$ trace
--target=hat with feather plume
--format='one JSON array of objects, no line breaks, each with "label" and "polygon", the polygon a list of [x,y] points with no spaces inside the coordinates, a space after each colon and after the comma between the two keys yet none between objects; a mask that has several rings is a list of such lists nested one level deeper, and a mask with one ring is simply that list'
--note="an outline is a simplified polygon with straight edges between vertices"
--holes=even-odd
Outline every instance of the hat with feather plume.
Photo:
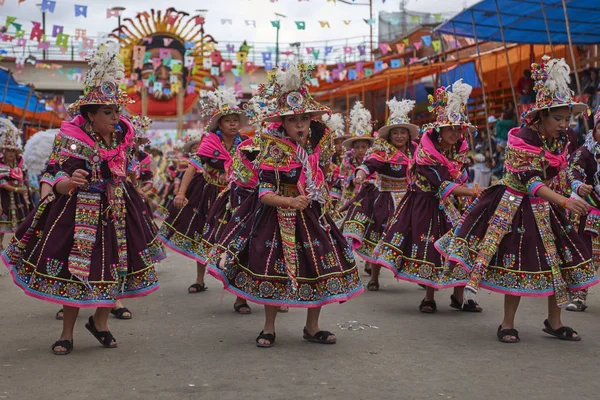
[{"label": "hat with feather plume", "polygon": [[230,87],[221,87],[212,91],[207,94],[207,102],[204,108],[204,112],[209,115],[208,125],[204,128],[209,132],[216,132],[220,119],[225,116],[234,114],[239,116],[240,120],[240,129],[248,124],[248,119],[245,112],[239,107],[240,101],[236,96],[234,89]]},{"label": "hat with feather plume", "polygon": [[395,97],[386,102],[390,111],[390,115],[385,126],[378,130],[378,137],[387,140],[391,130],[397,128],[406,128],[409,132],[412,138],[416,138],[419,132],[419,127],[411,123],[408,115],[413,109],[415,105],[415,101],[406,99],[398,100]]},{"label": "hat with feather plume", "polygon": [[344,141],[343,145],[348,148],[351,148],[354,142],[360,140],[365,140],[372,144],[374,140],[373,135],[373,128],[371,118],[371,114],[369,110],[365,108],[361,101],[357,101],[350,112],[350,138]]},{"label": "hat with feather plume", "polygon": [[422,126],[422,132],[432,129],[439,131],[441,127],[452,126],[459,127],[464,131],[468,131],[468,133],[473,133],[477,131],[476,127],[472,125],[469,121],[467,110],[467,104],[473,87],[459,79],[450,87],[441,87],[436,90],[435,97],[431,95],[428,96],[430,104],[428,110],[435,114],[436,118],[435,122]]}]

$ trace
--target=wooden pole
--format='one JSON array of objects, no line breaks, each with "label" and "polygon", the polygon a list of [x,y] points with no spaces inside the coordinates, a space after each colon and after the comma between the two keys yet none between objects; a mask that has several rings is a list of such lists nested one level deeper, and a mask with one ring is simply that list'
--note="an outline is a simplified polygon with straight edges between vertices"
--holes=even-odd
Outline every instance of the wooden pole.
[{"label": "wooden pole", "polygon": [[51,118],[49,122],[49,126],[48,129],[52,129],[53,128],[53,124],[55,116],[55,112],[53,110],[51,113]]},{"label": "wooden pole", "polygon": [[[361,99],[363,104],[367,104],[365,102],[365,88],[364,83],[362,87],[361,86],[362,92],[362,94]],[[389,81],[389,76],[388,78],[388,83]]]},{"label": "wooden pole", "polygon": [[[446,73],[446,85],[449,86],[450,84],[449,80],[450,80],[448,72],[448,67],[444,41],[441,35],[440,36],[439,35],[442,53],[442,54],[444,61],[444,69]],[[443,84],[443,82],[439,82],[442,84]]]},{"label": "wooden pole", "polygon": [[452,23],[453,27],[454,37],[455,42],[455,46],[457,61],[459,63],[459,67],[461,76],[463,76],[462,63],[460,62],[459,53],[458,46],[459,48],[459,42],[457,38],[457,35],[455,25],[456,24]]},{"label": "wooden pole", "polygon": [[148,88],[144,86],[141,89],[141,109],[142,117],[144,117],[148,115]]},{"label": "wooden pole", "polygon": [[[510,64],[509,56],[505,40],[504,34],[504,30],[501,17],[500,10],[498,4],[498,0],[494,0],[498,17],[499,27],[505,55],[510,84],[514,105],[514,109],[517,110],[519,109],[513,79],[512,72]],[[517,123],[519,123],[520,119],[519,113],[516,111],[517,119]]]},{"label": "wooden pole", "polygon": [[183,90],[179,90],[176,96],[177,106],[177,137],[179,138],[183,137],[184,119],[184,101],[185,91]]},{"label": "wooden pole", "polygon": [[403,98],[405,99],[407,98],[408,84],[409,79],[410,75],[410,65],[409,63],[406,67],[407,69],[406,73],[406,77],[404,85],[404,89]]},{"label": "wooden pole", "polygon": [[[570,31],[570,26],[568,16],[568,12],[565,0],[562,0],[562,4],[564,13],[569,46],[570,53],[573,65],[573,69],[575,77],[578,94],[582,102],[583,101],[581,86],[578,74],[577,67],[577,63],[574,54],[572,39]],[[590,131],[587,119],[587,116],[583,118],[586,132]]]},{"label": "wooden pole", "polygon": [[545,11],[545,7],[543,1],[544,0],[540,0],[541,9],[544,21],[547,34],[552,56],[553,58],[555,57],[554,48],[551,37]]},{"label": "wooden pole", "polygon": [[34,89],[33,90],[33,86],[29,86],[29,90],[28,94],[23,111],[23,114],[20,121],[18,129],[22,130],[24,125],[27,110],[30,100],[32,94]]},{"label": "wooden pole", "polygon": [[[386,103],[390,98],[390,78],[388,75],[387,79],[386,94]],[[387,121],[389,116],[389,109],[386,105],[385,110],[385,121]]]},{"label": "wooden pole", "polygon": [[12,76],[12,71],[8,70],[7,71],[7,77],[4,90],[2,99],[2,103],[0,105],[0,115],[2,115],[3,110],[6,99],[7,94],[11,76]]},{"label": "wooden pole", "polygon": [[488,137],[490,152],[492,151],[492,143],[488,119],[488,108],[486,91],[485,87],[483,70],[482,66],[481,57],[478,38],[477,35],[474,14],[473,10],[471,10],[472,24],[474,33],[474,37],[476,46],[476,50],[478,57],[478,66],[483,97],[484,105],[485,124]]}]

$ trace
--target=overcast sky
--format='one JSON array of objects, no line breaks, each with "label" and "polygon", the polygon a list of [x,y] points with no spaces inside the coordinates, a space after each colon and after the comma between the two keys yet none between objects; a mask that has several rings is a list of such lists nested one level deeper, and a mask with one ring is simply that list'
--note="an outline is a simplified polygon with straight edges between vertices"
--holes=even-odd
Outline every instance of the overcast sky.
[{"label": "overcast sky", "polygon": [[[170,0],[166,1],[150,0],[111,0],[105,1],[93,0],[56,0],[56,8],[53,14],[47,14],[47,33],[51,33],[53,23],[65,27],[64,33],[74,33],[75,28],[86,28],[89,35],[94,35],[98,32],[108,32],[117,27],[117,18],[106,19],[106,8],[116,6],[126,7],[122,17],[133,17],[138,12],[153,9],[164,9],[168,5],[195,15],[195,9],[208,9],[206,31],[214,36],[217,41],[224,41],[275,42],[275,30],[270,24],[275,12],[288,16],[281,23],[280,39],[282,43],[299,41],[328,40],[369,35],[369,27],[362,19],[369,19],[369,7],[357,5],[351,6],[339,2],[335,3],[324,0],[279,0],[274,3],[270,0]],[[24,31],[29,32],[32,26],[30,21],[41,21],[41,13],[35,4],[42,0],[26,0],[19,5],[17,0],[4,0],[4,5],[0,7],[0,16],[17,16],[17,22],[22,23]],[[477,0],[407,0],[407,10],[434,13],[448,13],[456,12],[477,2]],[[374,18],[379,11],[398,11],[401,0],[373,0]],[[74,4],[88,5],[88,18],[74,16]],[[297,29],[294,21],[306,21],[306,31],[301,31]],[[331,28],[321,28],[319,21],[329,21]],[[256,28],[246,25],[245,20],[256,20]],[[232,25],[221,23],[221,19],[232,19]],[[345,25],[343,20],[353,20],[349,25]],[[368,0],[356,0],[357,3],[368,3]]]}]

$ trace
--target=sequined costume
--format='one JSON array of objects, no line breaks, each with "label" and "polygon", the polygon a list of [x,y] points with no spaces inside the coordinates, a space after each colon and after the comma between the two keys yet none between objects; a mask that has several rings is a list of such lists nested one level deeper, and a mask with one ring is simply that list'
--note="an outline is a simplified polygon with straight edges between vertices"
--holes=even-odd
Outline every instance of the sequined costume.
[{"label": "sequined costume", "polygon": [[2,157],[0,160],[0,202],[2,209],[0,216],[0,234],[9,233],[13,233],[25,218],[29,212],[31,203],[29,200],[29,193],[17,193],[12,190],[7,190],[7,185],[14,187],[26,187],[27,183],[27,171],[24,166],[22,157],[18,155],[13,166],[7,165]]}]

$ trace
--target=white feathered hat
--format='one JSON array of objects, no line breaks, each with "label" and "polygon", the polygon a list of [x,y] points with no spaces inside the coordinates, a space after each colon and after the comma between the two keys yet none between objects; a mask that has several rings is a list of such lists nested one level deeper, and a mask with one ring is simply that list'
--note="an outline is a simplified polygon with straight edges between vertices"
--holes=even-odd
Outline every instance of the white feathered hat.
[{"label": "white feathered hat", "polygon": [[118,56],[119,47],[117,43],[110,42],[99,46],[88,60],[90,69],[86,75],[84,82],[84,96],[69,106],[68,110],[71,115],[77,115],[81,106],[90,105],[123,105],[135,102],[128,97],[127,93],[118,87],[124,78],[124,66]]},{"label": "white feathered hat", "polygon": [[391,130],[395,128],[406,128],[410,133],[412,139],[415,139],[418,135],[419,131],[419,127],[411,123],[408,115],[413,109],[415,105],[415,100],[402,99],[399,102],[395,97],[387,102],[390,111],[390,115],[386,124],[386,125],[378,130],[378,137],[387,140]]},{"label": "white feathered hat", "polygon": [[44,170],[52,153],[54,141],[60,129],[50,129],[52,130],[40,131],[29,138],[25,144],[23,154],[23,158],[26,168],[34,175],[40,175]]},{"label": "white feathered hat", "polygon": [[370,111],[366,109],[360,101],[357,101],[354,105],[350,113],[350,133],[351,137],[343,142],[343,145],[348,148],[352,148],[353,142],[360,140],[366,140],[372,144],[374,140],[372,132],[373,132],[373,128],[371,120],[371,115]]},{"label": "white feathered hat", "polygon": [[436,122],[424,125],[422,131],[424,132],[430,129],[434,129],[438,132],[442,127],[449,126],[459,126],[465,131],[473,133],[478,129],[469,122],[467,110],[467,104],[472,90],[472,86],[463,82],[462,77],[450,87],[441,87],[436,90],[435,97],[431,95],[428,96],[430,104],[429,111],[436,115]]},{"label": "white feathered hat", "polygon": [[536,91],[536,105],[522,116],[529,121],[533,120],[540,110],[566,106],[570,108],[573,114],[579,114],[589,109],[586,104],[573,101],[574,92],[569,88],[570,80],[570,68],[564,59],[552,59],[546,55],[542,59],[542,64],[532,63],[532,74],[535,80],[534,90]]},{"label": "white feathered hat", "polygon": [[330,115],[326,114],[322,116],[322,120],[333,134],[334,140],[343,139],[347,139],[351,136],[346,134],[345,127],[345,123],[344,118],[341,113],[338,113]]},{"label": "white feathered hat", "polygon": [[244,111],[239,106],[240,101],[237,98],[233,88],[218,88],[207,94],[208,100],[207,110],[210,114],[210,118],[208,124],[205,128],[208,132],[217,132],[219,120],[224,116],[234,114],[238,115],[240,119],[240,129],[248,124],[248,119]]},{"label": "white feathered hat", "polygon": [[6,118],[0,118],[0,150],[13,150],[19,152],[23,151],[22,145],[21,131],[14,125],[12,121]]}]

